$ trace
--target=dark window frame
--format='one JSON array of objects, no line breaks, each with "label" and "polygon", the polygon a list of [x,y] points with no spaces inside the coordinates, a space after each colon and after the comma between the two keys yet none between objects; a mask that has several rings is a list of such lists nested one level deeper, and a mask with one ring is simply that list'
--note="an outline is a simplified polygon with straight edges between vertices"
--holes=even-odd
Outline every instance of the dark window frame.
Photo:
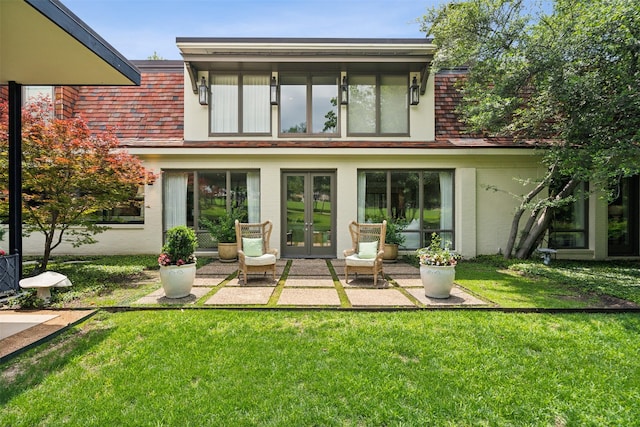
[{"label": "dark window frame", "polygon": [[[256,76],[268,76],[268,82],[271,81],[271,73],[249,72],[230,72],[210,72],[208,76],[209,86],[209,104],[207,110],[208,133],[209,137],[232,136],[271,136],[273,131],[272,127],[273,111],[270,103],[268,104],[269,112],[269,130],[266,132],[244,132],[244,116],[243,111],[244,103],[243,96],[244,86],[243,77],[247,75]],[[237,124],[238,128],[238,132],[212,132],[212,111],[211,111],[213,103],[212,98],[212,76],[216,75],[223,76],[230,75],[237,76],[238,80],[237,89],[238,87],[238,110],[237,114],[238,120]]]}]

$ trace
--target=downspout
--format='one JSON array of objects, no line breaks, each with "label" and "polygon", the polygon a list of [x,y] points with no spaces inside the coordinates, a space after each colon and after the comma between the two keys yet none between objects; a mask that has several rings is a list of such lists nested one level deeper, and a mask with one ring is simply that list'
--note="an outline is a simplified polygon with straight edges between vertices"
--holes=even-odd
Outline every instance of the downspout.
[{"label": "downspout", "polygon": [[[9,89],[8,98],[9,102],[8,155],[8,181],[9,203],[9,254],[19,254],[19,259],[18,264],[19,268],[18,281],[22,276],[22,160],[22,123],[21,119],[22,109],[22,85],[10,80],[8,88]],[[18,289],[18,284],[16,283],[16,289]]]}]

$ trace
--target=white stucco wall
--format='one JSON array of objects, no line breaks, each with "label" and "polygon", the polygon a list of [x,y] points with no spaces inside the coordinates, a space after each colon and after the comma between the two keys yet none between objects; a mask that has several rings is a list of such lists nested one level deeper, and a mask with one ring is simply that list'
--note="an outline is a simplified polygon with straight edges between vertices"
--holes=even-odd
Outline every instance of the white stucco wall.
[{"label": "white stucco wall", "polygon": [[[263,149],[256,151],[241,149],[213,149],[201,148],[187,150],[178,148],[152,149],[139,148],[130,151],[144,159],[145,166],[158,173],[162,170],[260,169],[261,218],[273,220],[272,244],[278,248],[281,244],[281,176],[283,171],[302,170],[327,170],[336,172],[337,201],[336,206],[336,255],[340,257],[343,249],[351,245],[346,225],[357,216],[357,173],[359,169],[455,169],[455,209],[456,247],[463,255],[471,257],[481,253],[495,253],[504,245],[516,201],[507,194],[487,191],[482,187],[487,184],[503,186],[505,190],[516,191],[521,188],[512,177],[535,177],[537,172],[530,150],[431,150],[372,149],[366,151],[351,149]],[[156,253],[160,250],[162,235],[162,173],[155,184],[145,187],[145,225],[118,225],[98,236],[99,243],[75,249],[67,244],[59,248],[56,253],[112,254],[119,253]],[[41,237],[33,236],[24,240],[25,254],[37,254],[41,252]]]}]

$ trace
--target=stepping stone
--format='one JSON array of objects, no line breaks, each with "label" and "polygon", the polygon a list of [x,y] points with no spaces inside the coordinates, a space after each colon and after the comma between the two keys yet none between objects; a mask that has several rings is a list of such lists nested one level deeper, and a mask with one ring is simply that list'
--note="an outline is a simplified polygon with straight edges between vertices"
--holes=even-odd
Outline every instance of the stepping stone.
[{"label": "stepping stone", "polygon": [[451,297],[440,299],[436,298],[432,298],[425,296],[424,289],[412,288],[406,290],[409,293],[422,303],[428,306],[464,305],[488,305],[490,304],[466,292],[462,289],[456,286],[454,286],[451,291]]},{"label": "stepping stone", "polygon": [[397,289],[345,289],[348,298],[354,307],[409,307],[414,307],[417,306]]},{"label": "stepping stone", "polygon": [[223,287],[204,303],[207,305],[264,305],[268,303],[274,288],[272,287]]},{"label": "stepping stone", "polygon": [[335,290],[335,285],[332,278],[329,278],[325,276],[320,277],[295,278],[288,277],[285,283],[285,287],[292,288],[334,288]]},{"label": "stepping stone", "polygon": [[184,304],[192,304],[212,290],[212,287],[194,286],[192,288],[189,296],[182,298],[167,298],[162,287],[156,290],[150,294],[137,300],[132,304],[173,304],[177,305]]},{"label": "stepping stone", "polygon": [[337,291],[335,289],[308,289],[284,288],[276,305],[311,306],[340,306],[340,300]]}]

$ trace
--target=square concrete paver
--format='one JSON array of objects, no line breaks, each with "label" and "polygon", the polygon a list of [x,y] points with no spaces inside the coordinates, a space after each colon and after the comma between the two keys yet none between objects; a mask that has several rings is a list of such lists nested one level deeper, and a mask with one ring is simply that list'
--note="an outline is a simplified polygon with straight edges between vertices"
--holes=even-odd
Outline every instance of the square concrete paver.
[{"label": "square concrete paver", "polygon": [[307,306],[340,306],[340,300],[337,291],[335,289],[308,289],[286,288],[283,289],[277,304],[282,305]]},{"label": "square concrete paver", "polygon": [[356,280],[355,275],[350,275],[348,284],[344,281],[344,274],[340,281],[345,289],[351,288],[358,289],[378,289],[389,288],[389,284],[386,280],[379,277],[374,287],[374,281],[372,276],[359,276]]},{"label": "square concrete paver", "polygon": [[393,280],[397,283],[397,285],[402,287],[409,288],[415,287],[424,288],[420,277],[400,277],[392,276]]},{"label": "square concrete paver", "polygon": [[311,259],[307,260],[293,260],[289,272],[289,277],[294,276],[331,276],[327,263],[326,259]]},{"label": "square concrete paver", "polygon": [[490,304],[466,292],[462,289],[456,286],[454,286],[451,291],[451,296],[448,298],[431,298],[426,296],[424,292],[424,288],[412,288],[406,289],[409,293],[422,303],[428,306],[459,305],[487,305]]},{"label": "square concrete paver", "polygon": [[274,288],[272,287],[223,287],[204,303],[208,305],[263,305],[268,303]]},{"label": "square concrete paver", "polygon": [[345,289],[345,291],[349,300],[354,307],[362,306],[365,307],[379,307],[377,306],[392,307],[398,306],[407,307],[413,307],[417,306],[397,289]]},{"label": "square concrete paver", "polygon": [[223,281],[224,281],[226,277],[221,276],[219,277],[196,277],[193,287],[214,287],[218,285]]},{"label": "square concrete paver", "polygon": [[133,304],[192,304],[205,295],[213,288],[201,286],[193,287],[192,288],[189,296],[182,298],[166,298],[163,288],[160,288],[151,293],[146,296],[139,299]]},{"label": "square concrete paver", "polygon": [[336,288],[332,278],[324,276],[320,277],[308,277],[304,278],[288,277],[285,283],[285,287],[297,287],[320,288]]},{"label": "square concrete paver", "polygon": [[274,281],[271,274],[267,274],[267,276],[257,275],[248,275],[246,284],[245,285],[244,280],[238,277],[234,278],[227,282],[225,286],[232,287],[273,287],[277,286],[279,280],[279,276],[277,275]]}]

